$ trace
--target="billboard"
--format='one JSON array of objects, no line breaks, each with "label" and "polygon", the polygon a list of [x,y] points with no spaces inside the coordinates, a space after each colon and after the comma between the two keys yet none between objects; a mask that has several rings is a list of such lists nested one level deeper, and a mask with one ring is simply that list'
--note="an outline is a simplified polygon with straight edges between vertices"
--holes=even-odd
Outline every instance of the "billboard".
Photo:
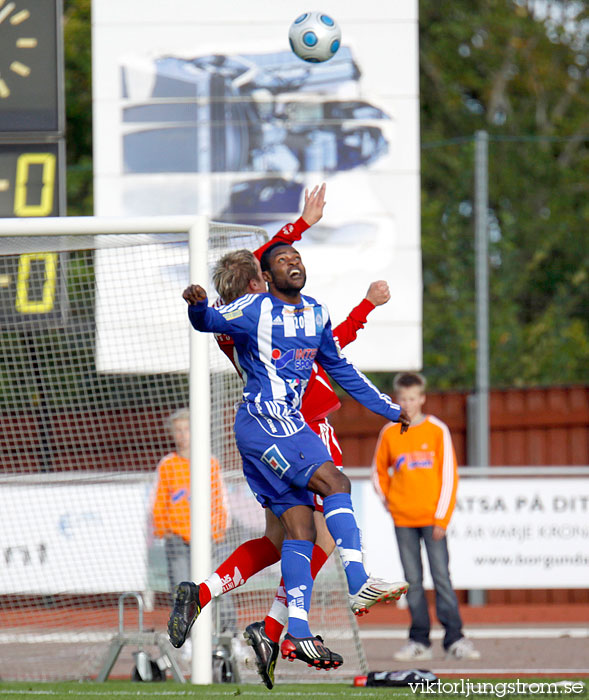
[{"label": "billboard", "polygon": [[51,483],[50,492],[47,483],[5,483],[0,491],[0,505],[4,516],[0,523],[0,537],[3,565],[0,571],[0,594],[60,594],[110,592],[146,590],[148,577],[146,550],[151,483],[144,479],[135,481],[84,484],[72,482]]},{"label": "billboard", "polygon": [[[421,288],[417,0],[324,3],[321,9],[335,16],[342,29],[342,48],[325,64],[309,64],[294,56],[288,45],[288,26],[301,12],[300,4],[287,0],[273,5],[257,0],[242,5],[225,0],[214,3],[175,0],[165,4],[133,0],[93,0],[93,58],[95,214],[102,216],[205,214],[215,220],[262,226],[271,234],[301,214],[304,189],[324,181],[328,184],[324,218],[307,232],[298,246],[309,274],[305,292],[327,304],[335,324],[341,321],[364,295],[371,280],[387,279],[392,289],[392,301],[372,313],[368,330],[345,352],[349,359],[367,371],[421,368]],[[187,255],[184,277],[178,279],[178,295],[189,282]],[[99,330],[109,325],[108,310],[98,315]],[[100,368],[118,371],[112,361]]]},{"label": "billboard", "polygon": [[[586,479],[563,478],[462,478],[458,486],[456,507],[447,531],[451,578],[455,589],[489,589],[586,588],[589,562],[589,527],[587,517],[589,509],[589,487]],[[363,535],[367,566],[374,574],[390,580],[397,580],[402,571],[391,517],[382,505],[369,479],[353,480],[353,501]],[[426,588],[433,588],[427,565],[427,556],[422,553]]]}]

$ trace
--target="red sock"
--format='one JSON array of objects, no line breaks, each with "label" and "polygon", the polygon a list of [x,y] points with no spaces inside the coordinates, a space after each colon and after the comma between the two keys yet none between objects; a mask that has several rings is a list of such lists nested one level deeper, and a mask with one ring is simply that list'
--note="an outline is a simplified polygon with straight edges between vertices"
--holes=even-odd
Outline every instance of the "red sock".
[{"label": "red sock", "polygon": [[202,608],[209,603],[213,595],[218,596],[244,584],[251,576],[280,560],[280,554],[276,549],[271,540],[264,536],[264,537],[248,541],[239,546],[217,569],[206,581],[200,584],[199,595]]},{"label": "red sock", "polygon": [[210,602],[211,598],[211,593],[206,583],[202,582],[199,587],[199,600],[202,608]]},{"label": "red sock", "polygon": [[[265,633],[272,642],[279,643],[280,639],[285,623],[288,618],[286,592],[285,594],[283,578],[281,580],[271,610],[264,620],[265,626]],[[329,557],[320,546],[314,545],[311,561],[311,574],[314,579]]]},{"label": "red sock", "polygon": [[311,561],[311,574],[314,580],[317,575],[327,560],[328,556],[320,546],[314,545]]}]

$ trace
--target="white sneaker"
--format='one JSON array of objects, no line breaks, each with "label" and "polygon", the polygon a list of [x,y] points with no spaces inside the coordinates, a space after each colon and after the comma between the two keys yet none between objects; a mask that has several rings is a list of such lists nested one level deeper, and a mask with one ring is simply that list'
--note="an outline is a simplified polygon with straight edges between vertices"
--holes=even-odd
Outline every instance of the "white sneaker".
[{"label": "white sneaker", "polygon": [[350,606],[355,615],[359,616],[367,612],[374,605],[382,601],[389,602],[392,600],[398,600],[403,594],[407,592],[409,584],[404,581],[389,583],[381,579],[373,577],[369,577],[365,583],[357,593],[353,595],[349,595],[349,600]]},{"label": "white sneaker", "polygon": [[431,648],[413,640],[409,640],[407,644],[394,654],[394,659],[401,661],[424,660],[428,660],[432,659],[432,652]]},{"label": "white sneaker", "polygon": [[466,660],[477,660],[481,658],[480,651],[476,650],[472,642],[464,636],[451,645],[446,652],[446,658],[450,658]]}]

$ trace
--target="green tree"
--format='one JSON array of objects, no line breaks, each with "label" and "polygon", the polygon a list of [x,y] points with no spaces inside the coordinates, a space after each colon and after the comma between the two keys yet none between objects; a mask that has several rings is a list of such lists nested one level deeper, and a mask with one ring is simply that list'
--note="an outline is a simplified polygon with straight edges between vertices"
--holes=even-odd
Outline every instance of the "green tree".
[{"label": "green tree", "polygon": [[66,120],[67,168],[67,195],[69,215],[89,215],[93,214],[92,151],[92,84],[91,47],[91,0],[65,0],[63,28],[64,40]]},{"label": "green tree", "polygon": [[[494,386],[585,382],[589,380],[589,238],[587,233],[589,166],[587,147],[589,125],[587,11],[582,4],[570,2],[548,4],[478,0],[475,12],[471,2],[421,0],[420,9],[421,121],[422,139],[422,227],[424,282],[424,367],[432,386],[441,388],[474,386],[475,344],[472,194],[473,188],[473,147],[471,137],[478,128],[490,133],[489,157],[491,300],[491,381]],[[559,16],[543,17],[533,14],[547,7]]]}]

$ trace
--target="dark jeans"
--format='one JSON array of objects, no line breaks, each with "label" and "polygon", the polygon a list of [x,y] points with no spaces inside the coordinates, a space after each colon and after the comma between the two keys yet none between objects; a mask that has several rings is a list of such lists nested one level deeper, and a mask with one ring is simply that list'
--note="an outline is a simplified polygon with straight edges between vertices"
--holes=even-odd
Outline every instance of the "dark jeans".
[{"label": "dark jeans", "polygon": [[429,646],[430,620],[423,584],[423,570],[420,541],[424,541],[435,590],[436,613],[439,621],[445,629],[443,645],[445,649],[463,636],[461,619],[456,596],[451,583],[449,571],[449,558],[446,537],[439,540],[433,540],[433,526],[417,528],[394,527],[405,578],[409,584],[407,599],[412,621],[409,636],[411,640]]}]

